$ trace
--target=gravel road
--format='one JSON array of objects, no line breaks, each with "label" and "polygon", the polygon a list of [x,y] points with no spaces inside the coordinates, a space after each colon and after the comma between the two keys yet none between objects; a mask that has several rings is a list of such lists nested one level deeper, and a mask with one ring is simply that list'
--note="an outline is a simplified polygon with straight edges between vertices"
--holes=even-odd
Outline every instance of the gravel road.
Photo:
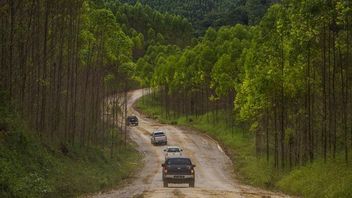
[{"label": "gravel road", "polygon": [[[224,152],[217,142],[205,135],[183,127],[181,128],[171,125],[161,124],[138,113],[132,106],[135,101],[145,93],[141,90],[137,90],[129,93],[128,108],[129,114],[134,114],[138,116],[139,120],[139,126],[129,128],[129,137],[138,145],[138,149],[144,156],[144,165],[135,175],[132,179],[118,189],[92,196],[98,198],[122,198],[139,197],[154,198],[189,197],[193,198],[200,197],[219,197],[223,198],[227,197],[231,198],[242,197],[289,197],[280,193],[267,191],[241,184],[234,177],[232,162]],[[163,188],[161,169],[161,165],[164,158],[163,150],[165,146],[153,146],[150,142],[150,133],[156,129],[160,129],[164,130],[168,138],[168,145],[175,145],[184,148],[184,155],[188,156],[196,166],[195,170],[196,176],[195,188],[188,188],[188,184],[169,184],[169,188]]]}]

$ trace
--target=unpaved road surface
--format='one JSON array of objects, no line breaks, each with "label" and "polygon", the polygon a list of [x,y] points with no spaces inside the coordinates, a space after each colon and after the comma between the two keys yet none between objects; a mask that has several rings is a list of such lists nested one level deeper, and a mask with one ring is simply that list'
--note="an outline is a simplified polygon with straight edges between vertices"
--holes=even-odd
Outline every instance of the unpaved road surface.
[{"label": "unpaved road surface", "polygon": [[[93,197],[100,198],[122,198],[137,197],[158,198],[181,197],[179,198],[214,197],[227,197],[231,198],[242,197],[289,197],[279,193],[266,191],[238,183],[234,177],[232,162],[223,151],[217,142],[205,135],[188,129],[180,128],[171,125],[161,124],[142,115],[132,108],[134,102],[143,95],[143,90],[137,90],[129,93],[128,108],[129,114],[136,114],[139,118],[139,126],[129,128],[129,137],[138,144],[138,149],[144,156],[144,165],[127,184],[118,189],[96,195]],[[161,165],[164,159],[163,146],[153,146],[150,142],[150,133],[157,129],[161,129],[165,131],[168,138],[168,145],[176,145],[184,148],[184,155],[190,157],[192,161],[196,166],[195,170],[196,176],[195,188],[188,188],[188,184],[169,184],[169,188],[163,188],[161,169]]]}]

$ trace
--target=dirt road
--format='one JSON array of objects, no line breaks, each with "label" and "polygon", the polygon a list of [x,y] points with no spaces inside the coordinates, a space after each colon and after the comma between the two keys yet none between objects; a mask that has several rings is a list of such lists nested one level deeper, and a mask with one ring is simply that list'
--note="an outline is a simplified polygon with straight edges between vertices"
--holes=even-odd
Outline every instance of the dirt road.
[{"label": "dirt road", "polygon": [[[140,197],[154,198],[183,197],[240,197],[288,197],[282,194],[266,191],[252,187],[239,184],[234,177],[232,164],[217,142],[202,134],[189,130],[182,129],[175,126],[162,124],[147,118],[140,114],[132,108],[134,102],[143,95],[142,89],[129,93],[128,108],[129,114],[136,114],[139,118],[139,126],[130,128],[129,133],[130,138],[137,143],[139,151],[144,154],[144,165],[129,183],[117,190],[93,196],[99,198],[109,198],[115,197],[119,198]],[[167,135],[169,145],[176,145],[182,147],[186,156],[190,157],[195,165],[196,179],[195,188],[188,188],[188,184],[170,184],[168,188],[163,188],[161,170],[161,165],[164,158],[163,150],[164,146],[153,146],[150,142],[150,133],[157,129],[161,129],[165,131]]]}]

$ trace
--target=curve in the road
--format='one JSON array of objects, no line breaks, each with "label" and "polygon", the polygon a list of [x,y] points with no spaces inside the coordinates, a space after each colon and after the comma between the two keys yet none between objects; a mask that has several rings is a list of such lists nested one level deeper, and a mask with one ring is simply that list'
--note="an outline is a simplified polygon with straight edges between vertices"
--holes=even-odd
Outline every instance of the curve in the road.
[{"label": "curve in the road", "polygon": [[[141,90],[137,90],[129,93],[128,108],[129,113],[133,113],[139,117],[139,126],[129,128],[129,136],[138,146],[138,151],[144,154],[143,166],[129,183],[116,190],[106,193],[101,194],[94,196],[99,198],[112,197],[124,198],[135,197],[151,197],[155,198],[176,197],[271,197],[288,197],[283,194],[261,190],[253,187],[240,184],[234,179],[233,168],[231,160],[226,155],[216,141],[205,135],[192,130],[159,123],[154,120],[149,119],[137,112],[132,106],[136,100],[142,96],[145,92]],[[186,185],[178,184],[172,185],[168,188],[162,188],[161,164],[164,158],[163,150],[163,146],[154,146],[150,143],[149,134],[153,131],[159,128],[165,130],[168,138],[168,144],[183,147],[185,155],[189,156],[196,165],[196,188],[190,188]]]}]

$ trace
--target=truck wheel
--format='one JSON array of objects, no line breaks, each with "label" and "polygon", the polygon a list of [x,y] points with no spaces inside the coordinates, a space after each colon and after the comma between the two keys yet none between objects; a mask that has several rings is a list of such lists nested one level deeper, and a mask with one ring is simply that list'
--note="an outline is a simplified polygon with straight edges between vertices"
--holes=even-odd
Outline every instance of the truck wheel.
[{"label": "truck wheel", "polygon": [[168,182],[166,181],[163,182],[163,187],[168,187]]},{"label": "truck wheel", "polygon": [[193,188],[195,185],[195,181],[192,181],[188,184],[190,185],[188,186]]}]

